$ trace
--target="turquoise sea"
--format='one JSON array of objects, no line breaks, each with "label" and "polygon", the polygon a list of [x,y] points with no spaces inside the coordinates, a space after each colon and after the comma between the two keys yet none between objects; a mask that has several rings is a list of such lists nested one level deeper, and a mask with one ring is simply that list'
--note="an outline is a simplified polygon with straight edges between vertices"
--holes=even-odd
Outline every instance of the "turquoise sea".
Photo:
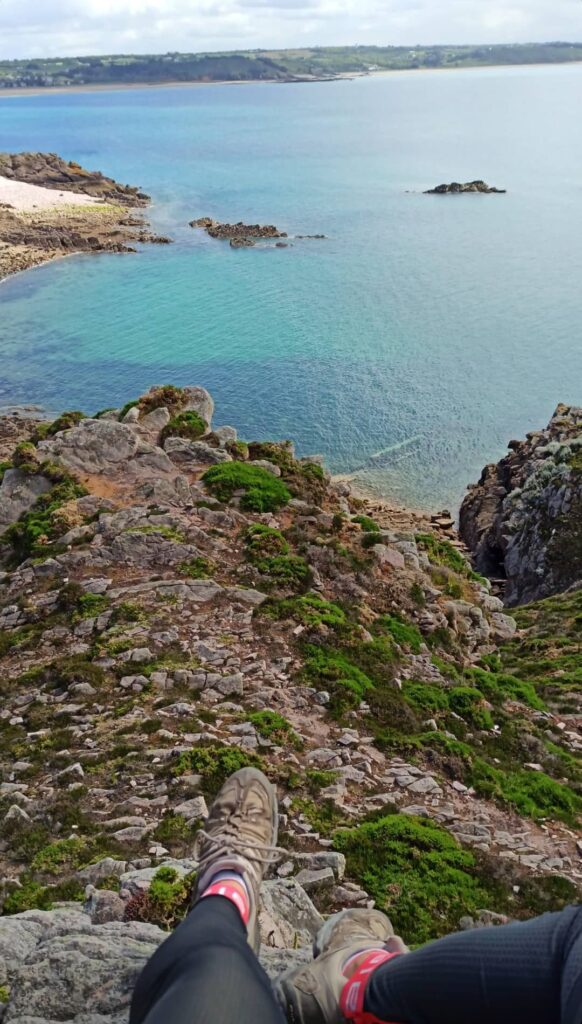
[{"label": "turquoise sea", "polygon": [[[20,275],[0,285],[0,404],[36,402],[53,411],[79,407],[88,412],[121,403],[157,382],[203,384],[215,395],[218,422],[236,424],[244,438],[293,436],[301,453],[324,452],[330,467],[403,502],[435,507],[454,506],[485,463],[501,456],[509,439],[544,425],[559,401],[582,404],[582,65],[395,74],[335,83],[185,87],[0,98],[0,150],[49,150],[143,188],[153,196],[152,223],[177,241],[170,247],[144,247],[139,255],[76,257]],[[187,227],[189,220],[207,214],[221,219],[271,222],[293,234],[326,233],[326,240],[298,241],[287,249],[260,248],[236,251]],[[429,197],[420,191],[443,181],[476,179],[509,189],[507,196]]]}]

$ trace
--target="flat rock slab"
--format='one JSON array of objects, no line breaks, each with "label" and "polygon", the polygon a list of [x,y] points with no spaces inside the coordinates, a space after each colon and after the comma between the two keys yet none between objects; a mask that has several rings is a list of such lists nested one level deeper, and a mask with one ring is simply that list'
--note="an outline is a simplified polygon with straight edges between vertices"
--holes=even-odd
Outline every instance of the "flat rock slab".
[{"label": "flat rock slab", "polygon": [[[9,986],[10,999],[4,1011],[3,1024],[43,1024],[66,1021],[70,1024],[127,1024],[131,996],[138,977],[149,958],[168,935],[152,924],[114,922],[98,925],[92,924],[89,916],[79,911],[56,910],[48,912],[34,911],[0,919],[0,984]],[[311,958],[311,950],[306,945],[303,949],[261,948],[261,960],[270,977]],[[316,922],[316,913],[305,894],[303,903],[296,892],[300,887],[290,889],[288,907],[295,912],[295,925],[311,921],[312,927]],[[272,883],[280,891],[281,883]]]}]

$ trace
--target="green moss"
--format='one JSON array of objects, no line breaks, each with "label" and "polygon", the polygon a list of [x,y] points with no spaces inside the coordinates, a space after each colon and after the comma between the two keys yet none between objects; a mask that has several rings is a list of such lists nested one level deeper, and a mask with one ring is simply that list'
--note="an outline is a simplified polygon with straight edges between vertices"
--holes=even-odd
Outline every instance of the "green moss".
[{"label": "green moss", "polygon": [[280,529],[274,529],[270,526],[265,526],[260,523],[256,523],[247,529],[245,537],[246,554],[247,558],[256,569],[271,580],[276,586],[288,588],[293,590],[305,587],[309,578],[309,567],[304,558],[289,554],[290,548]]},{"label": "green moss", "polygon": [[18,443],[14,449],[13,458],[13,465],[18,468],[35,472],[38,466],[37,459],[37,451],[35,446],[31,441],[25,440]]},{"label": "green moss", "polygon": [[160,867],[152,880],[149,890],[135,894],[127,903],[125,919],[148,922],[168,931],[173,930],[185,916],[191,905],[196,878],[194,872],[181,878],[175,870],[169,867]]},{"label": "green moss", "polygon": [[203,474],[202,480],[214,497],[224,502],[230,501],[237,490],[245,491],[241,499],[241,508],[257,512],[274,512],[287,504],[291,497],[291,493],[284,482],[267,471],[259,467],[240,462],[232,462],[213,466]]},{"label": "green moss", "polygon": [[430,820],[401,815],[391,815],[377,821],[363,824],[357,828],[339,832],[334,836],[334,848],[346,855],[349,875],[363,885],[380,907],[389,914],[395,928],[409,943],[416,945],[457,929],[461,916],[474,913],[488,904],[489,894],[479,881],[475,855],[462,849],[450,834]]},{"label": "green moss", "polygon": [[263,575],[268,577],[278,587],[295,590],[306,587],[310,578],[310,570],[306,560],[299,556],[289,555],[281,555],[270,558],[258,559],[254,563],[257,570]]},{"label": "green moss", "polygon": [[326,600],[315,594],[310,593],[302,596],[276,601],[272,601],[262,607],[262,612],[272,618],[279,619],[294,618],[305,625],[312,626],[325,625],[335,629],[342,629],[347,623],[347,615],[340,606]]},{"label": "green moss", "polygon": [[2,911],[3,915],[13,915],[36,909],[45,910],[51,910],[52,904],[50,889],[30,879],[26,879],[22,882],[22,887],[11,892],[4,901]]},{"label": "green moss", "polygon": [[33,642],[36,636],[36,632],[33,626],[27,626],[16,629],[10,630],[0,630],[0,657],[4,656],[14,649],[23,650],[30,646]]},{"label": "green moss", "polygon": [[359,524],[363,532],[370,533],[380,533],[380,527],[373,518],[363,515],[358,515],[353,517],[352,522]]},{"label": "green moss", "polygon": [[332,710],[339,714],[348,708],[356,708],[374,687],[372,680],[341,651],[332,648],[307,645],[305,649],[305,661],[301,674],[303,682],[320,690],[330,690],[332,694]]},{"label": "green moss", "polygon": [[373,627],[374,632],[387,632],[399,646],[409,651],[414,654],[420,653],[421,646],[424,642],[424,638],[416,626],[408,622],[400,614],[394,614],[390,615],[383,615],[374,622]]},{"label": "green moss", "polygon": [[424,607],[426,604],[426,599],[423,588],[417,583],[413,583],[410,589],[410,596],[412,601],[419,607]]},{"label": "green moss", "polygon": [[85,840],[76,837],[68,839],[58,840],[41,849],[32,860],[32,869],[43,874],[58,874],[62,869],[77,870],[85,860],[87,847]]},{"label": "green moss", "polygon": [[314,830],[322,836],[329,836],[340,826],[345,824],[345,819],[336,805],[332,800],[320,800],[316,802],[310,798],[296,797],[292,803],[292,810],[298,814],[303,814]]},{"label": "green moss", "polygon": [[449,703],[447,692],[444,688],[424,682],[419,682],[404,680],[402,686],[402,693],[407,702],[418,712],[422,714],[431,714],[449,710]]},{"label": "green moss", "polygon": [[562,820],[571,825],[577,825],[582,807],[582,799],[568,786],[558,782],[542,772],[524,770],[506,771],[488,764],[480,758],[476,758],[471,771],[471,783],[479,794],[497,799],[514,807],[522,814],[535,820],[550,818]]},{"label": "green moss", "polygon": [[210,559],[200,556],[182,563],[177,567],[181,573],[193,579],[209,579],[216,573],[216,565]]},{"label": "green moss", "polygon": [[261,737],[279,743],[289,743],[296,749],[300,749],[302,745],[301,741],[290,722],[278,713],[270,710],[261,710],[247,715],[247,721],[253,725]]},{"label": "green moss", "polygon": [[273,557],[289,554],[290,548],[281,531],[262,524],[253,524],[246,530],[245,541],[247,557],[254,562]]},{"label": "green moss", "polygon": [[88,593],[84,593],[79,599],[77,603],[77,609],[79,618],[84,619],[100,615],[109,608],[109,599],[104,595]]},{"label": "green moss", "polygon": [[546,710],[546,704],[538,695],[533,684],[529,682],[523,681],[514,676],[503,673],[487,672],[478,668],[473,668],[465,671],[465,675],[484,695],[492,703],[501,703],[507,700],[515,700],[527,705],[532,709],[542,711]]},{"label": "green moss", "polygon": [[323,468],[321,465],[311,462],[300,462],[301,471],[304,477],[310,480],[316,481],[318,483],[323,483],[325,479],[325,473]]},{"label": "green moss", "polygon": [[7,985],[0,985],[0,1004],[4,1004],[8,1002],[10,997],[10,991]]},{"label": "green moss", "polygon": [[132,408],[139,406],[139,400],[133,400],[126,403],[122,408],[119,413],[118,420],[121,422]]},{"label": "green moss", "polygon": [[[40,496],[31,508],[21,516],[19,520],[5,531],[3,539],[11,544],[17,561],[21,561],[29,557],[47,553],[47,546],[58,534],[58,526],[54,515],[64,504],[87,494],[87,489],[63,471],[60,474],[61,480],[54,485],[51,490]],[[41,471],[46,468],[43,464]]]},{"label": "green moss", "polygon": [[143,623],[147,621],[147,615],[144,609],[132,602],[122,602],[113,609],[111,624],[113,625],[135,623]]},{"label": "green moss", "polygon": [[199,827],[197,823],[191,824],[180,814],[170,812],[163,817],[158,824],[153,834],[154,839],[176,852],[176,847],[180,851],[186,852],[191,849],[194,838]]},{"label": "green moss", "polygon": [[258,756],[247,754],[238,747],[233,747],[215,745],[207,747],[201,747],[184,752],[180,755],[174,771],[175,775],[179,776],[190,772],[202,775],[203,779],[205,792],[210,796],[214,796],[229,776],[241,768],[250,766],[262,768],[262,761]]},{"label": "green moss", "polygon": [[459,686],[448,690],[448,699],[451,710],[457,714],[469,724],[480,730],[488,730],[492,728],[494,723],[491,714],[483,705],[483,696],[480,691],[470,687]]},{"label": "green moss", "polygon": [[163,428],[161,434],[161,440],[162,442],[171,437],[180,437],[193,440],[198,439],[204,435],[208,429],[207,425],[200,415],[192,410],[179,413],[170,420]]},{"label": "green moss", "polygon": [[335,783],[339,777],[339,772],[331,770],[326,770],[308,769],[305,773],[306,782],[310,793],[314,796],[318,796],[321,790]]},{"label": "green moss", "polygon": [[442,565],[468,579],[481,582],[484,578],[473,571],[471,567],[461,553],[450,541],[437,537],[433,534],[427,533],[418,533],[415,538],[418,546],[427,553],[430,560],[434,565]]},{"label": "green moss", "polygon": [[76,410],[78,411],[70,411],[62,414],[48,426],[47,433],[48,436],[53,436],[58,433],[69,429],[77,425],[77,424],[86,417],[83,412]]}]

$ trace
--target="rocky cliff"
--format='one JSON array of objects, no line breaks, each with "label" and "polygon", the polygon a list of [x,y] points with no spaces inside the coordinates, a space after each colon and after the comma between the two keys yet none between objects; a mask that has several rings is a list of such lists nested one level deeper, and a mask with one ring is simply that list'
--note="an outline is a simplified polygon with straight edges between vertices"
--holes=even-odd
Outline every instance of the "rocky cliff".
[{"label": "rocky cliff", "polygon": [[[581,593],[551,600],[509,617],[485,578],[472,571],[459,543],[425,519],[365,503],[331,479],[318,459],[296,459],[291,443],[244,442],[232,426],[212,426],[213,401],[204,389],[165,386],[116,409],[88,417],[69,411],[54,422],[4,421],[16,445],[0,469],[0,533],[1,859],[0,988],[8,1024],[67,1018],[85,1024],[124,1021],[133,980],[148,955],[185,911],[196,870],[192,841],[224,776],[244,764],[260,764],[280,788],[281,842],[288,851],[263,889],[263,959],[272,972],[307,950],[322,913],[375,901],[412,944],[458,929],[526,917],[578,898],[580,890],[579,627]],[[559,621],[559,652],[551,645]]]},{"label": "rocky cliff", "polygon": [[510,606],[525,603],[559,593],[582,584],[582,409],[559,405],[545,430],[530,433],[525,441],[510,441],[510,453],[498,463],[485,467],[479,483],[470,488],[461,508],[459,533],[473,554],[478,571],[507,580],[506,603]]}]

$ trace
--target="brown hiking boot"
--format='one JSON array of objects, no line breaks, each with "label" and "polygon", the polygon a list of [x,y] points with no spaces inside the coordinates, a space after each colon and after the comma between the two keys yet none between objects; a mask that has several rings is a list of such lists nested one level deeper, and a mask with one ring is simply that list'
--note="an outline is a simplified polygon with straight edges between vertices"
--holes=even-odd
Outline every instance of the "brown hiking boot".
[{"label": "brown hiking boot", "polygon": [[311,963],[290,970],[279,977],[275,983],[276,994],[290,1024],[344,1024],[345,1018],[340,1008],[340,999],[348,978],[343,969],[349,958],[366,951],[383,950],[393,953],[400,953],[408,951],[402,940],[395,935],[389,918],[378,910],[350,909],[330,917],[319,932],[314,943],[314,959]]},{"label": "brown hiking boot", "polygon": [[197,833],[194,856],[200,861],[194,902],[200,898],[217,872],[232,871],[242,875],[249,893],[250,916],[247,926],[249,944],[258,952],[260,945],[258,918],[259,893],[262,880],[268,866],[277,860],[280,852],[276,846],[278,827],[278,802],[275,788],[261,771],[253,768],[243,768],[229,777],[220,790],[213,803],[204,829]]}]

